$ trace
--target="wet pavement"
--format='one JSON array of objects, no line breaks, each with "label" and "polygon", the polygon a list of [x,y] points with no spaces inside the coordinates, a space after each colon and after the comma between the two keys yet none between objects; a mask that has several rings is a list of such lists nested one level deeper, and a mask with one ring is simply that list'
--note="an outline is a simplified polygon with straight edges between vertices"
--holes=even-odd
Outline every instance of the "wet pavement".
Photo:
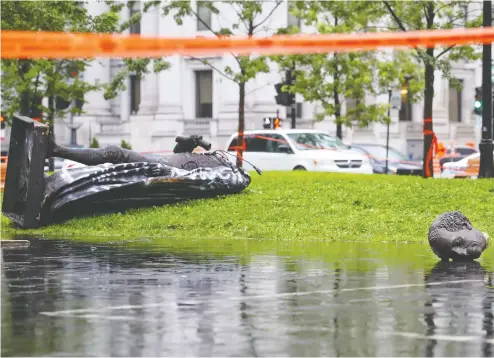
[{"label": "wet pavement", "polygon": [[493,280],[494,256],[490,247],[479,261],[459,264],[441,263],[431,254],[428,245],[284,243],[274,242],[259,244],[252,241],[232,244],[185,245],[169,244],[104,244],[56,240],[32,240],[30,248],[2,251],[1,334],[1,356],[428,356],[494,356]]}]

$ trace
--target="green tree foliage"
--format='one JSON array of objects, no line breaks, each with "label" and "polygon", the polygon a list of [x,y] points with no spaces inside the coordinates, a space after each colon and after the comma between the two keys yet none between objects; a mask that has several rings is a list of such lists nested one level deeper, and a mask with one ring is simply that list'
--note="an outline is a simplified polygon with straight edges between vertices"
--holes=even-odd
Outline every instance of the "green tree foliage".
[{"label": "green tree foliage", "polygon": [[[388,92],[388,86],[403,84],[407,75],[414,75],[410,85],[410,93],[414,94],[421,89],[421,73],[413,64],[405,51],[396,51],[392,54],[381,51],[351,51],[303,55],[271,56],[283,70],[294,69],[295,83],[291,86],[283,86],[284,91],[301,94],[305,101],[320,103],[323,110],[316,119],[321,120],[328,117],[334,120],[337,125],[337,136],[342,138],[342,125],[351,126],[356,125],[364,127],[373,122],[385,122],[390,120],[387,116],[388,104],[365,103],[365,95],[377,95]],[[376,25],[384,14],[384,10],[372,2],[362,1],[343,1],[311,2],[297,1],[292,3],[290,12],[303,20],[305,24],[314,27],[319,34],[358,33],[373,32],[377,30]],[[297,28],[292,27],[280,30],[280,33],[292,33],[299,32]],[[342,112],[344,102],[347,110]]]},{"label": "green tree foliage", "polygon": [[[86,59],[74,60],[56,60],[39,59],[33,60],[1,59],[2,79],[2,110],[8,115],[18,112],[23,115],[31,116],[36,113],[43,113],[43,120],[52,125],[52,121],[55,115],[63,114],[68,108],[68,104],[75,100],[80,104],[84,103],[84,94],[90,91],[97,90],[100,86],[85,82],[81,75],[91,61]],[[54,1],[48,0],[20,1],[2,0],[2,15],[1,22],[2,30],[14,30],[84,32],[92,32],[111,33],[117,30],[119,18],[118,13],[121,6],[111,5],[109,11],[98,16],[91,16],[80,1]],[[44,98],[50,98],[49,107],[43,107],[40,101]],[[72,111],[76,114],[81,112],[81,105],[72,107]]]},{"label": "green tree foliage", "polygon": [[[422,1],[418,2],[400,1],[383,1],[378,4],[388,13],[387,27],[394,31],[404,31],[450,29],[457,27],[480,27],[482,23],[481,12],[474,13],[469,1],[455,1]],[[453,64],[460,60],[475,60],[480,58],[480,53],[474,46],[462,46],[454,45],[446,47],[416,48],[409,51],[409,57],[416,65],[421,67],[425,77],[423,97],[424,101],[424,119],[433,117],[433,106],[435,71],[439,70],[444,78],[448,79],[459,86],[459,82],[452,74],[451,69]],[[427,157],[427,153],[431,150],[433,139],[431,134],[424,134],[424,159]],[[433,123],[428,121],[425,125],[427,130],[433,131]],[[433,165],[432,160],[429,164],[429,171],[433,174]],[[426,174],[426,160],[424,160],[424,177]]]},{"label": "green tree foliage", "polygon": [[[75,60],[43,59],[30,60],[18,59],[2,59],[1,63],[2,81],[2,109],[10,121],[12,114],[17,113],[32,117],[39,117],[50,126],[50,134],[53,138],[54,118],[65,114],[69,109],[75,114],[81,113],[85,93],[99,89],[108,84],[92,84],[85,82],[81,75],[91,61],[86,59]],[[7,0],[2,2],[2,11],[1,26],[3,30],[57,31],[62,32],[87,32],[112,33],[118,30],[119,18],[118,13],[123,5],[117,5],[109,1],[109,11],[97,16],[90,16],[82,1],[55,1],[49,0],[17,1]],[[48,98],[48,107],[42,106],[43,98]],[[54,161],[50,159],[50,171],[54,170]],[[74,101],[79,105],[69,106]]]},{"label": "green tree foliage", "polygon": [[[177,24],[182,25],[184,18],[189,17],[201,22],[210,32],[217,36],[243,35],[253,36],[267,30],[272,15],[283,1],[277,0],[272,2],[258,1],[224,1],[220,2],[198,1],[196,5],[189,1],[156,1],[148,3],[149,6],[160,6],[164,16],[172,15]],[[270,70],[267,57],[254,55],[242,56],[231,54],[236,62],[234,67],[228,65],[223,68],[219,68],[210,63],[204,58],[193,58],[196,60],[208,65],[222,76],[238,84],[239,88],[239,115],[238,130],[241,134],[238,142],[242,144],[245,118],[245,109],[246,83],[254,78],[260,73],[266,73]],[[213,28],[200,16],[199,7],[206,9],[217,15],[224,10],[232,10],[236,15],[228,20],[228,27]],[[243,162],[239,159],[236,164],[241,166]],[[168,68],[164,66],[161,70]],[[239,154],[241,159],[242,151]]]},{"label": "green tree foliage", "polygon": [[100,148],[99,142],[96,137],[93,137],[93,138],[90,144],[90,148]]},{"label": "green tree foliage", "polygon": [[129,144],[131,143],[129,143],[124,140],[122,140],[120,146],[120,147],[125,149],[132,150],[132,146]]}]

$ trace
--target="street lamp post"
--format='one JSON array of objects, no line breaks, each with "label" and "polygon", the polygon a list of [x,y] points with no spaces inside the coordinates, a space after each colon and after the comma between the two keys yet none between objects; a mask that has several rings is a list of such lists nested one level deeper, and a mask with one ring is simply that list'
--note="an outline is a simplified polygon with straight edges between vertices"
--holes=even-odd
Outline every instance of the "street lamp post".
[{"label": "street lamp post", "polygon": [[386,158],[385,169],[385,173],[388,174],[388,163],[389,143],[389,138],[391,115],[390,116],[391,107],[391,103],[392,89],[391,86],[388,90],[388,105],[389,103],[388,112],[388,116],[389,120],[387,124],[386,143]]},{"label": "street lamp post", "polygon": [[[479,145],[480,153],[480,159],[479,178],[490,178],[494,177],[493,155],[493,144],[492,139],[493,135],[492,120],[493,111],[492,104],[492,62],[491,44],[484,44],[483,46],[482,69],[482,126],[482,138]],[[492,27],[492,1],[483,1],[483,27]]]}]

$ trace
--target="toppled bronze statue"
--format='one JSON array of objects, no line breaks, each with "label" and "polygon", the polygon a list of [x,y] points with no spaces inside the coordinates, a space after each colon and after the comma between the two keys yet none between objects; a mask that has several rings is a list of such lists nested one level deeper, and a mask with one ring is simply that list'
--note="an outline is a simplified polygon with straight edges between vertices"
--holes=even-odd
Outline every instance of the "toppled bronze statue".
[{"label": "toppled bronze statue", "polygon": [[[199,136],[177,137],[173,154],[163,156],[142,154],[115,146],[100,149],[88,148],[71,148],[61,146],[51,141],[47,126],[27,117],[15,116],[12,127],[2,212],[20,228],[32,228],[65,220],[78,216],[121,211],[132,208],[161,205],[192,199],[206,198],[224,194],[240,193],[250,184],[251,179],[247,171],[238,167],[225,155],[233,155],[220,150],[203,153],[192,153],[198,145],[208,150],[212,147]],[[51,176],[44,176],[44,160],[50,157],[58,157],[75,161],[88,166],[58,171]]]},{"label": "toppled bronze statue", "polygon": [[432,223],[429,230],[428,237],[429,243],[432,250],[441,260],[447,261],[451,259],[455,261],[468,260],[473,260],[479,258],[483,252],[487,247],[488,236],[477,229],[475,229],[467,217],[457,210],[456,212],[447,212],[437,217]]}]

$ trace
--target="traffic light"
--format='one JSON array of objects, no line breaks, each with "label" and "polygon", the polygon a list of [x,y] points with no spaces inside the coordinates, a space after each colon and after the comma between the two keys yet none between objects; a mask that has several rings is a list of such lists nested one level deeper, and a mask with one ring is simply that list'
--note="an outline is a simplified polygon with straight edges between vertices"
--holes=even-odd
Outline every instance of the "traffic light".
[{"label": "traffic light", "polygon": [[277,117],[275,119],[274,117],[273,125],[273,129],[277,129],[281,127],[281,119]]},{"label": "traffic light", "polygon": [[68,108],[70,106],[71,102],[59,96],[56,97],[56,102],[55,102],[57,111],[58,110],[64,110]]},{"label": "traffic light", "polygon": [[1,128],[2,130],[5,129],[6,125],[5,119],[3,115],[0,115]]},{"label": "traffic light", "polygon": [[266,129],[270,129],[271,127],[271,118],[267,117],[263,119],[263,128]]},{"label": "traffic light", "polygon": [[294,103],[294,99],[295,95],[291,93],[285,92],[282,91],[283,83],[279,83],[275,84],[275,89],[277,93],[275,97],[276,102],[278,105],[287,106],[285,107],[291,106],[292,103]]},{"label": "traffic light", "polygon": [[482,89],[481,87],[477,87],[475,90],[474,112],[474,113],[478,115],[482,115]]},{"label": "traffic light", "polygon": [[281,119],[278,117],[265,117],[263,120],[263,128],[266,129],[277,129],[281,128]]}]

